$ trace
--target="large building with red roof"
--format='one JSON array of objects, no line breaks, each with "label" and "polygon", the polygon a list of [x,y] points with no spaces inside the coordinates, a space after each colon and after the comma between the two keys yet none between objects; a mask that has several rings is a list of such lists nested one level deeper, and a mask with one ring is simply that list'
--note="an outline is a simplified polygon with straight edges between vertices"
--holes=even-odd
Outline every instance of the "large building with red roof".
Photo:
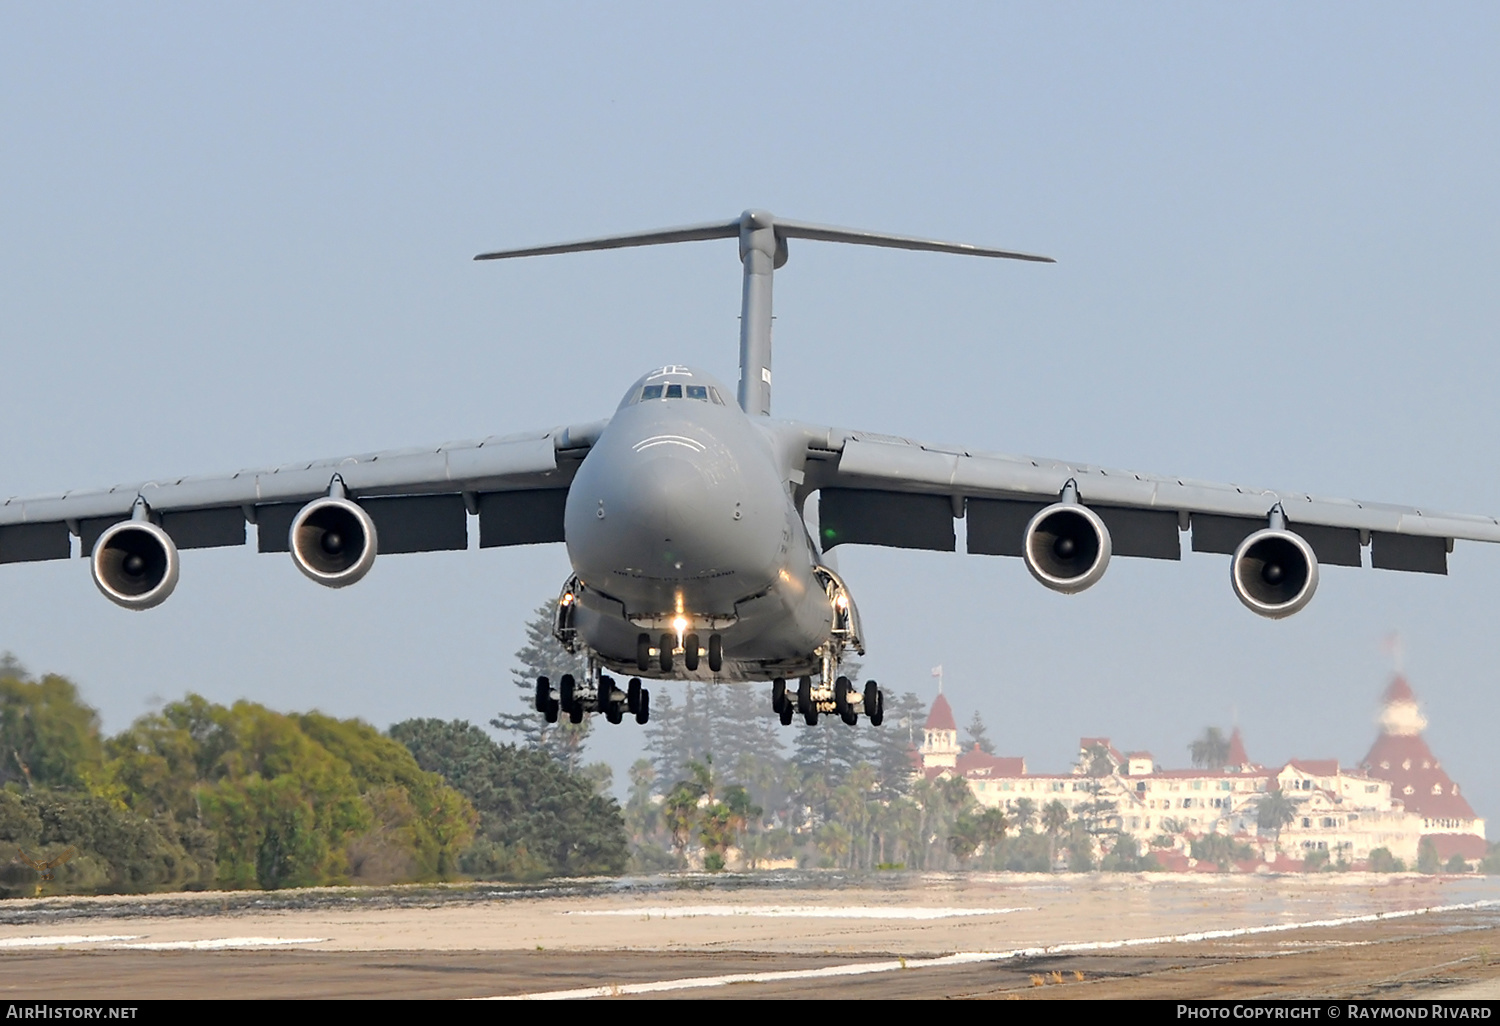
[{"label": "large building with red roof", "polygon": [[[1443,864],[1456,855],[1472,864],[1486,854],[1485,828],[1420,736],[1425,724],[1407,681],[1398,675],[1384,696],[1381,734],[1359,767],[1344,767],[1337,759],[1293,759],[1277,769],[1251,762],[1238,728],[1229,737],[1225,765],[1216,768],[1164,769],[1148,751],[1123,753],[1104,737],[1082,737],[1073,768],[1062,774],[1030,774],[1022,757],[994,757],[976,746],[962,750],[951,705],[941,693],[935,700],[913,760],[918,773],[927,777],[960,776],[967,780],[977,800],[984,806],[1036,812],[1057,801],[1072,815],[1085,814],[1106,831],[1119,831],[1152,841],[1165,865],[1192,868],[1191,841],[1208,834],[1228,835],[1256,852],[1256,864],[1278,867],[1324,853],[1331,862],[1364,863],[1379,849],[1414,866],[1424,841],[1429,841]],[[1259,827],[1260,801],[1277,791],[1289,800],[1289,820],[1276,828]]]}]

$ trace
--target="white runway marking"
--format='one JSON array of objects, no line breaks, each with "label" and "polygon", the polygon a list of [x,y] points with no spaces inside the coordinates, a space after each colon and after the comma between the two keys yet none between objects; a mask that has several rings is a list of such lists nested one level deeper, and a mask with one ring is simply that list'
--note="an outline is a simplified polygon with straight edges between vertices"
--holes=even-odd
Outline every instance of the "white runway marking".
[{"label": "white runway marking", "polygon": [[861,906],[701,905],[697,906],[658,906],[638,908],[633,910],[591,910],[565,911],[562,915],[625,917],[645,919],[665,919],[703,917],[763,917],[909,920],[931,920],[947,918],[997,915],[1033,910],[1029,908],[957,908],[935,907]]},{"label": "white runway marking", "polygon": [[1334,927],[1454,911],[1461,911],[1500,906],[1500,901],[1485,901],[1370,914],[1338,918],[1110,941],[1067,943],[997,952],[966,952],[933,958],[892,960],[831,966],[814,969],[733,974],[493,997],[487,1000],[551,1000],[600,997],[719,987],[737,983],[755,983],[849,976],[997,961],[1062,953],[1106,950],[1171,943],[1181,943],[1325,927]]},{"label": "white runway marking", "polygon": [[135,940],[140,935],[57,935],[55,936],[38,936],[0,939],[0,948],[48,947],[92,943],[103,943]]},{"label": "white runway marking", "polygon": [[298,945],[324,942],[326,938],[309,937],[299,938],[259,937],[235,937],[187,941],[123,943],[111,945],[113,949],[130,950],[215,950]]}]

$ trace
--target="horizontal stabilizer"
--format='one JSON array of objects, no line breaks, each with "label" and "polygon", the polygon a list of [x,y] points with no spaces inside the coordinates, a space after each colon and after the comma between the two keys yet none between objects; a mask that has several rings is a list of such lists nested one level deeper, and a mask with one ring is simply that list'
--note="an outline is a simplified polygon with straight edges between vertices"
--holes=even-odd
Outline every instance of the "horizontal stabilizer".
[{"label": "horizontal stabilizer", "polygon": [[784,238],[796,238],[894,248],[1052,263],[1057,262],[1052,258],[1044,256],[978,246],[973,244],[949,242],[778,219],[773,223],[777,236]]},{"label": "horizontal stabilizer", "polygon": [[733,221],[694,225],[632,233],[551,245],[497,251],[479,254],[474,260],[487,260],[633,247],[737,237],[740,233],[740,218]]}]

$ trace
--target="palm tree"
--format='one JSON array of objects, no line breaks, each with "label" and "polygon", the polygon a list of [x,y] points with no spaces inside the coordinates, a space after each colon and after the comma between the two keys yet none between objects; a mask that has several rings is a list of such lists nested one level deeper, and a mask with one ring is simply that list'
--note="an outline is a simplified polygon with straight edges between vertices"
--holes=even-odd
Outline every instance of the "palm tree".
[{"label": "palm tree", "polygon": [[1266,792],[1259,800],[1256,805],[1258,829],[1272,832],[1274,842],[1279,850],[1279,835],[1283,827],[1290,823],[1296,818],[1297,806],[1280,788]]},{"label": "palm tree", "polygon": [[1188,745],[1194,767],[1214,769],[1221,769],[1228,763],[1230,743],[1218,727],[1208,727],[1200,738]]},{"label": "palm tree", "polygon": [[1036,821],[1038,813],[1035,802],[1031,798],[1023,797],[1013,801],[1011,808],[1011,820],[1018,829],[1023,832],[1028,831]]},{"label": "palm tree", "polygon": [[1049,872],[1055,867],[1056,842],[1057,838],[1067,826],[1070,815],[1065,805],[1059,799],[1055,799],[1042,809],[1042,826],[1049,839],[1048,853],[1049,857]]}]

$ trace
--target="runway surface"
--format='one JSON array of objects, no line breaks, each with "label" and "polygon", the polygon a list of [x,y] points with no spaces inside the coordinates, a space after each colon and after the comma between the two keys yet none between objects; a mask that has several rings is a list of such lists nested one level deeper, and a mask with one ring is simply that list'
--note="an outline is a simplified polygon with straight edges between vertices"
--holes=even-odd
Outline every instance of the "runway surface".
[{"label": "runway surface", "polygon": [[1500,998],[1500,878],[1354,874],[1275,877],[980,874],[786,874],[581,882],[530,887],[473,886],[9,901],[0,906],[0,989],[8,999],[296,998],[715,997],[1325,998],[1432,997]]}]

